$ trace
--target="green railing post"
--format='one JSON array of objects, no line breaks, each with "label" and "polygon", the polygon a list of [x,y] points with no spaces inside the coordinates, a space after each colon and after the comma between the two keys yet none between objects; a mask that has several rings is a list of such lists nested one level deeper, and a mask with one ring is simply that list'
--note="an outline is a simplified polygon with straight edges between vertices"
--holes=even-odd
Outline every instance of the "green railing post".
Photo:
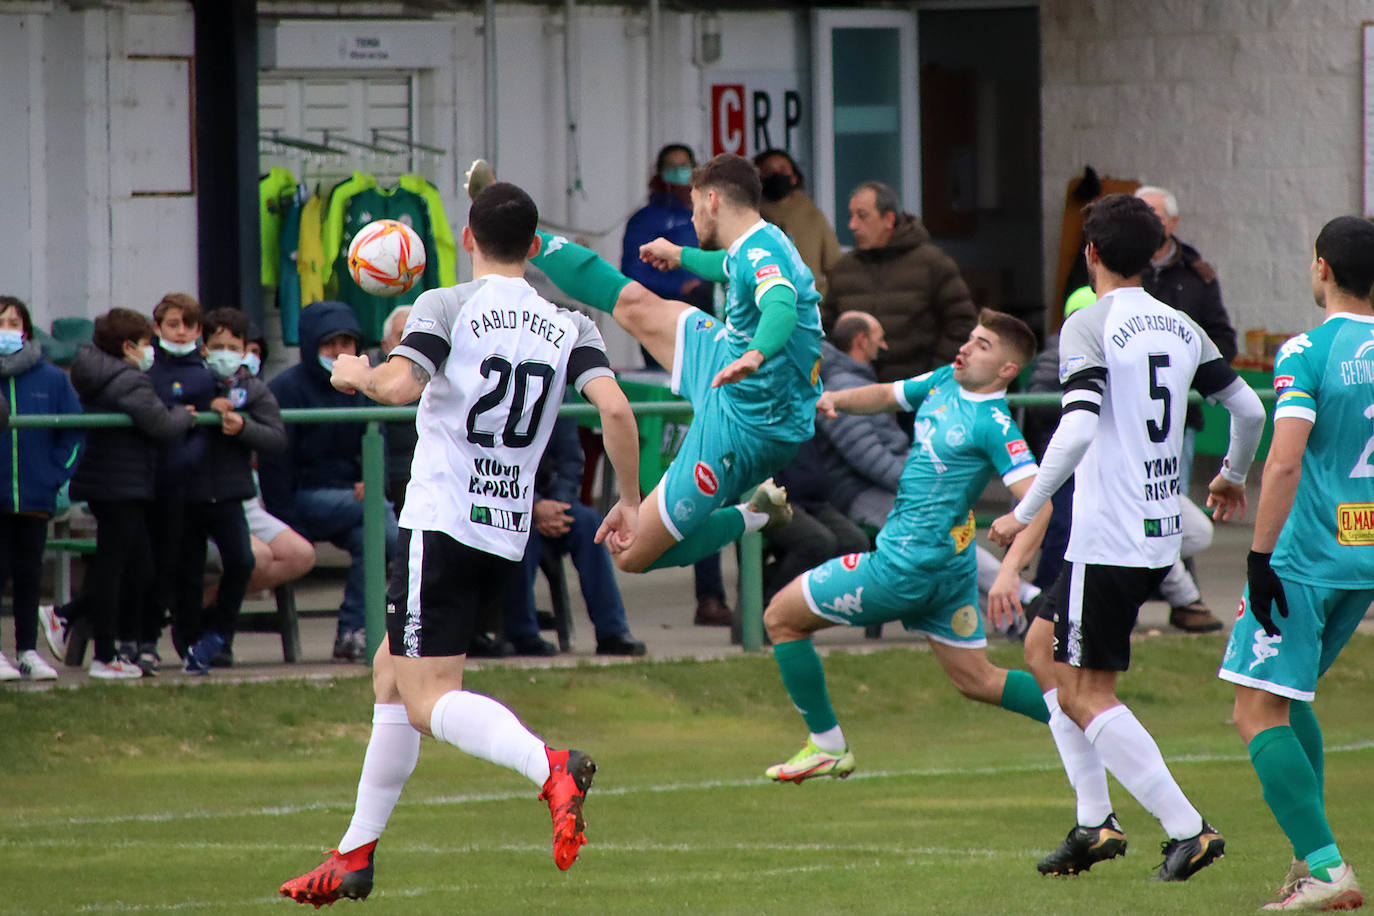
[{"label": "green railing post", "polygon": [[740,608],[742,648],[748,652],[758,652],[762,644],[763,624],[762,589],[762,559],[763,539],[761,533],[756,531],[743,534],[740,543]]},{"label": "green railing post", "polygon": [[367,658],[370,663],[378,648],[385,630],[386,572],[385,491],[384,444],[379,421],[373,420],[368,422],[362,442],[362,457],[364,490],[365,612],[367,639]]}]

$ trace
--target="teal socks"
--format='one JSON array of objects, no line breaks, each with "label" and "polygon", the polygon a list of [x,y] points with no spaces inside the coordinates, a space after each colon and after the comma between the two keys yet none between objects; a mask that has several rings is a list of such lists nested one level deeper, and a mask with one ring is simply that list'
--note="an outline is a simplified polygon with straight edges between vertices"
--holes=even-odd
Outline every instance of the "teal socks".
[{"label": "teal socks", "polygon": [[650,565],[648,569],[690,565],[719,551],[721,547],[736,540],[745,533],[746,525],[744,516],[738,507],[730,506],[713,511],[701,525],[672,547]]},{"label": "teal socks", "polygon": [[565,294],[589,306],[608,313],[612,311],[620,293],[631,281],[592,250],[572,242],[563,237],[541,231],[537,233],[541,241],[540,251],[530,262],[544,273]]},{"label": "teal socks", "polygon": [[1002,708],[1025,716],[1043,724],[1049,724],[1050,714],[1038,684],[1029,672],[1009,669],[1000,702]]},{"label": "teal socks", "polygon": [[1310,702],[1290,701],[1289,713],[1290,725],[1308,759],[1316,776],[1319,794],[1324,799],[1324,755],[1321,729]]},{"label": "teal socks", "polygon": [[784,686],[812,734],[821,734],[839,725],[828,695],[823,666],[810,638],[801,640],[776,643],[773,648],[773,655],[779,667]]},{"label": "teal socks", "polygon": [[1329,825],[1325,816],[1320,787],[1309,758],[1292,727],[1278,726],[1261,731],[1249,744],[1249,754],[1262,787],[1263,797],[1292,845],[1297,858],[1308,860],[1309,869],[1315,874],[1317,869],[1339,865],[1341,860]]}]

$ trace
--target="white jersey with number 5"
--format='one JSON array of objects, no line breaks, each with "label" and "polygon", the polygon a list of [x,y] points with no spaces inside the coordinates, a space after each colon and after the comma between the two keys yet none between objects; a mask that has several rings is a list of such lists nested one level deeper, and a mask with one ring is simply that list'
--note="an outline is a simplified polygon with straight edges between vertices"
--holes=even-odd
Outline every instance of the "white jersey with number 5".
[{"label": "white jersey with number 5", "polygon": [[568,384],[580,391],[593,377],[613,377],[601,336],[589,317],[544,301],[525,280],[489,275],[457,286],[427,291],[415,301],[400,342],[390,356],[407,358],[430,373],[416,416],[418,441],[399,525],[412,530],[441,531],[464,544],[514,561],[523,556],[530,528],[534,477]]},{"label": "white jersey with number 5", "polygon": [[1063,411],[1088,410],[1099,414],[1096,436],[1075,471],[1071,535],[1065,558],[1080,563],[1156,568],[1170,566],[1179,556],[1181,540],[1180,507],[1180,456],[1189,387],[1197,387],[1205,397],[1218,393],[1235,379],[1213,343],[1188,316],[1152,298],[1138,286],[1113,290],[1095,304],[1074,313],[1063,325],[1060,340],[1060,380],[1064,384]]}]

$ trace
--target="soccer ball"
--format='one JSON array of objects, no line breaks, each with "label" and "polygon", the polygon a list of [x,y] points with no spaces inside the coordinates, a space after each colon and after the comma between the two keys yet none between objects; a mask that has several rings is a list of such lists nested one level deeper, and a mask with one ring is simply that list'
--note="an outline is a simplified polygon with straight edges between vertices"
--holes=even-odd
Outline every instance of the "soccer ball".
[{"label": "soccer ball", "polygon": [[401,295],[410,290],[423,274],[426,266],[426,252],[419,235],[404,223],[390,219],[381,219],[369,223],[356,233],[348,247],[347,266],[351,277],[360,288],[370,295],[389,298]]}]

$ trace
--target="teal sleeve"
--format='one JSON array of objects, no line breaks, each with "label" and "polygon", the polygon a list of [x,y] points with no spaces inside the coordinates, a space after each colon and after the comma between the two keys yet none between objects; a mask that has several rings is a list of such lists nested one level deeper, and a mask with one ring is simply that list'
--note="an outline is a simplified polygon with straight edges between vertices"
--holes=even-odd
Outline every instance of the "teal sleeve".
[{"label": "teal sleeve", "polygon": [[795,290],[789,286],[778,284],[766,291],[759,302],[761,313],[759,324],[749,349],[759,350],[766,359],[775,356],[786,345],[797,323],[797,299]]},{"label": "teal sleeve", "polygon": [[691,247],[683,247],[681,254],[681,266],[685,269],[701,278],[715,282],[725,282],[729,279],[725,269],[726,252],[722,250],[716,251],[706,251]]}]

